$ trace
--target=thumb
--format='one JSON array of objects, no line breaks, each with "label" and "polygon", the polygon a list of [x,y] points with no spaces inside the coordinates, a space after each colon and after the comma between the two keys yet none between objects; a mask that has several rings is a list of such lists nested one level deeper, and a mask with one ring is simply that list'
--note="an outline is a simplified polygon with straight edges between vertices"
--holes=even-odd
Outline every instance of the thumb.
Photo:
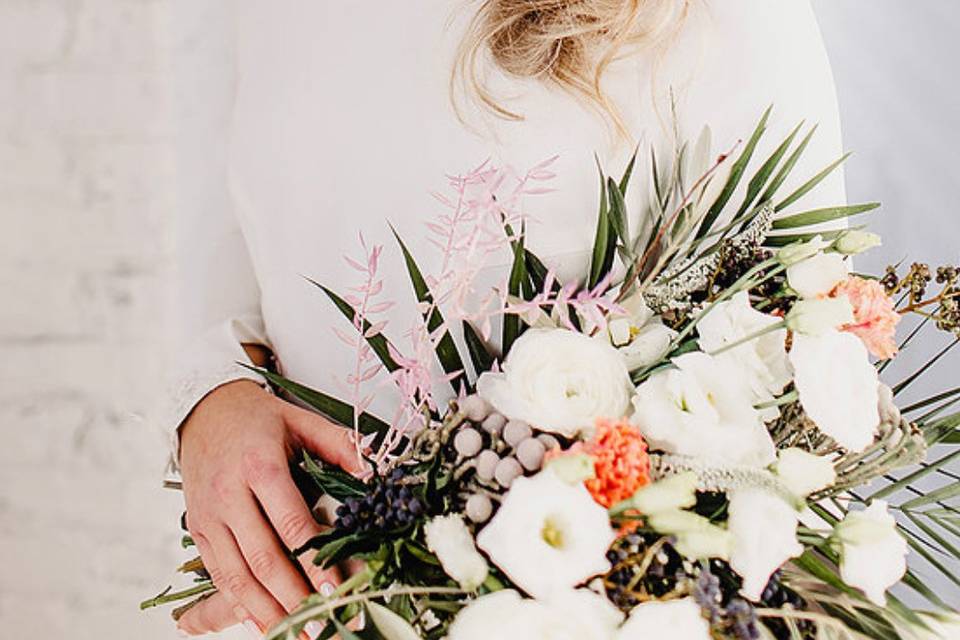
[{"label": "thumb", "polygon": [[317,455],[324,461],[339,466],[350,473],[358,473],[366,469],[366,464],[357,454],[357,441],[353,429],[337,425],[320,415],[288,403],[284,409],[283,418],[288,428],[302,443],[305,448]]}]

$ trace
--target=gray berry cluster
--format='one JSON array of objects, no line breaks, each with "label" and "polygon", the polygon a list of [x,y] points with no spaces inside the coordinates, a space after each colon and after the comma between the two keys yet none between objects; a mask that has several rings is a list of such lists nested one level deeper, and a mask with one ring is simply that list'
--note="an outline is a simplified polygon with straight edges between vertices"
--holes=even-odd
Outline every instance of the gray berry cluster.
[{"label": "gray berry cluster", "polygon": [[478,524],[488,521],[494,511],[491,497],[504,492],[520,475],[531,475],[540,470],[548,450],[560,447],[560,443],[553,435],[535,432],[528,423],[517,420],[511,420],[496,411],[478,395],[465,397],[458,405],[466,419],[454,435],[453,446],[460,461],[473,469],[472,491],[467,492],[464,511],[469,519]]}]

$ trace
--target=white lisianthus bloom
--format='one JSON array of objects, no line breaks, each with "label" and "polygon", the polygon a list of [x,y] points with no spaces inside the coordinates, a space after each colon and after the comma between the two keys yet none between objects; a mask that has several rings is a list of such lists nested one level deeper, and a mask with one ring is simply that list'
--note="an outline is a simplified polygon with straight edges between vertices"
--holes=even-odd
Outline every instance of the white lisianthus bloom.
[{"label": "white lisianthus bloom", "polygon": [[846,296],[836,298],[806,299],[797,301],[787,314],[785,319],[789,328],[799,334],[817,336],[837,329],[843,325],[854,322],[854,315],[852,305]]},{"label": "white lisianthus bloom", "polygon": [[623,356],[605,340],[591,338],[582,334],[564,329],[528,329],[514,344],[502,367],[502,372],[484,372],[477,381],[477,393],[500,413],[512,419],[523,420],[541,429],[572,437],[582,430],[590,431],[598,417],[619,418],[627,413],[630,401],[630,380]]},{"label": "white lisianthus bloom", "polygon": [[774,471],[780,482],[796,496],[802,498],[832,485],[836,479],[836,474],[833,463],[830,459],[810,453],[798,448],[792,447],[778,451],[778,460],[774,467]]},{"label": "white lisianthus bloom", "polygon": [[658,362],[669,352],[670,346],[677,332],[664,325],[643,300],[642,295],[634,295],[620,305],[627,311],[627,315],[616,316],[609,321],[608,330],[612,344],[618,348],[625,358],[628,369],[634,371]]},{"label": "white lisianthus bloom", "polygon": [[647,520],[653,529],[661,533],[675,536],[674,548],[685,557],[692,560],[719,558],[726,560],[730,558],[733,539],[730,532],[711,523],[709,519],[692,512],[677,510],[668,510],[649,514]]},{"label": "white lisianthus bloom", "polygon": [[568,484],[547,468],[533,477],[520,477],[515,480],[495,516],[478,535],[477,544],[513,582],[535,598],[546,598],[582,583],[593,576],[610,569],[605,553],[615,537],[606,509],[596,503],[582,483],[575,485]]},{"label": "white lisianthus bloom", "polygon": [[907,541],[896,531],[896,521],[887,509],[887,502],[875,499],[865,510],[849,512],[843,520],[836,525],[833,536],[839,542],[841,559],[840,564],[841,578],[850,586],[861,589],[870,600],[881,607],[885,604],[885,591],[900,580],[906,571]]},{"label": "white lisianthus bloom", "polygon": [[871,444],[880,421],[878,405],[878,372],[870,363],[867,351],[861,340],[851,333],[831,331],[819,336],[795,335],[789,357],[794,369],[795,383],[803,409],[820,430],[848,450],[861,451]]},{"label": "white lisianthus bloom", "polygon": [[[719,360],[728,362],[743,375],[751,390],[755,405],[768,402],[781,393],[792,378],[786,351],[786,328],[772,331],[715,356]],[[782,323],[782,319],[755,310],[750,305],[748,293],[744,291],[735,294],[730,300],[717,304],[697,325],[699,347],[708,352],[717,351],[728,345],[758,333],[771,326]],[[768,412],[764,412],[765,419],[775,419],[780,413],[775,407]]]},{"label": "white lisianthus bloom", "polygon": [[472,535],[459,514],[433,517],[425,526],[424,530],[428,547],[438,558],[445,572],[459,584],[464,590],[471,591],[480,586],[487,577],[488,567],[486,560],[476,549]]},{"label": "white lisianthus bloom", "polygon": [[656,638],[669,638],[673,640],[711,640],[709,623],[702,615],[700,607],[691,597],[668,601],[651,601],[640,604],[631,611],[627,620],[616,635],[614,640],[648,640]]},{"label": "white lisianthus bloom", "polygon": [[788,267],[799,262],[807,259],[819,253],[824,249],[830,246],[830,242],[824,240],[821,235],[817,235],[805,242],[796,242],[780,249],[777,253],[777,260],[784,266]]},{"label": "white lisianthus bloom", "polygon": [[740,372],[728,362],[721,362],[701,352],[693,352],[672,359],[677,368],[657,372],[638,387],[633,400],[634,412],[632,418],[652,448],[729,465],[767,466],[775,460],[775,448],[759,412],[754,409],[752,396]]},{"label": "white lisianthus bloom", "polygon": [[843,254],[837,253],[821,253],[787,267],[786,274],[788,285],[803,298],[813,298],[827,294],[839,283],[848,277],[849,273],[848,265]]},{"label": "white lisianthus bloom", "polygon": [[727,526],[733,537],[730,565],[743,579],[741,593],[747,598],[754,601],[759,600],[771,574],[791,558],[800,555],[805,548],[796,539],[798,511],[776,494],[761,488],[736,489],[729,494],[729,516]]},{"label": "white lisianthus bloom", "polygon": [[606,598],[587,590],[567,590],[548,600],[523,599],[515,590],[502,590],[478,598],[458,613],[448,632],[448,640],[532,639],[537,638],[548,638],[552,640],[611,640],[624,617]]},{"label": "white lisianthus bloom", "polygon": [[631,507],[644,514],[651,514],[682,509],[694,506],[696,502],[696,490],[698,479],[696,473],[688,472],[672,475],[647,485],[638,490],[630,499]]},{"label": "white lisianthus bloom", "polygon": [[839,252],[848,255],[855,255],[882,245],[881,237],[876,234],[862,230],[850,229],[841,234],[834,242],[834,249]]}]

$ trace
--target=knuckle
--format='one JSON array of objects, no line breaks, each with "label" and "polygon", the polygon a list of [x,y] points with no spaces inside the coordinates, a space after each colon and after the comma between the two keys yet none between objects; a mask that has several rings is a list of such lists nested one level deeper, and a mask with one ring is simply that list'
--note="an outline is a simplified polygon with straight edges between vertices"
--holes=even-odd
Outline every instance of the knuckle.
[{"label": "knuckle", "polygon": [[277,523],[278,533],[282,539],[290,545],[296,546],[307,540],[312,534],[315,522],[303,513],[290,511],[282,515]]},{"label": "knuckle", "polygon": [[284,466],[273,460],[265,459],[259,451],[255,450],[250,450],[241,455],[241,466],[245,479],[252,485],[260,485],[270,483],[279,477],[284,470]]},{"label": "knuckle", "polygon": [[237,600],[244,600],[246,595],[249,594],[252,584],[251,580],[246,576],[240,573],[233,573],[225,576],[223,581],[225,589],[231,593]]},{"label": "knuckle", "polygon": [[226,502],[230,501],[235,494],[237,482],[233,476],[225,470],[219,470],[212,475],[210,481],[210,487],[218,500]]},{"label": "knuckle", "polygon": [[275,572],[277,565],[277,559],[275,554],[266,549],[256,549],[250,555],[248,559],[249,565],[255,576],[262,580],[268,579]]}]

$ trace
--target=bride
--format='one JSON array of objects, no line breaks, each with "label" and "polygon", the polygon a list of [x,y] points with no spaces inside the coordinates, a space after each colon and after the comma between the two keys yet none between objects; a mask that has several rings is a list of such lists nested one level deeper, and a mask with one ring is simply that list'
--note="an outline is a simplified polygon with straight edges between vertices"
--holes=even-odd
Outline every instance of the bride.
[{"label": "bride", "polygon": [[[233,93],[212,98],[232,102],[224,172],[232,207],[205,211],[183,222],[180,263],[186,284],[178,311],[189,341],[165,421],[178,436],[177,455],[187,506],[187,525],[219,590],[183,615],[178,625],[187,635],[216,631],[242,622],[257,637],[312,591],[329,591],[339,577],[308,562],[295,568],[286,555],[320,530],[288,472],[288,460],[303,446],[331,463],[353,468],[351,432],[269,394],[258,377],[235,362],[273,363],[288,377],[336,394],[335,374],[346,369],[352,355],[330,333],[345,320],[302,275],[349,288],[353,273],[341,257],[359,250],[358,230],[371,244],[389,235],[388,221],[407,232],[408,246],[428,268],[431,246],[417,240],[424,221],[438,210],[430,190],[443,187],[445,174],[466,172],[485,160],[523,170],[556,154],[556,191],[524,203],[531,220],[528,242],[562,274],[577,273],[586,263],[594,229],[597,195],[593,151],[607,171],[619,173],[638,143],[668,156],[676,141],[694,138],[709,123],[716,153],[729,150],[750,130],[766,107],[774,104],[762,157],[802,119],[820,128],[794,174],[801,181],[841,155],[841,144],[835,90],[821,36],[809,0],[511,0],[368,2],[246,0],[236,4]],[[809,207],[844,201],[841,173],[834,173],[810,198]],[[649,195],[639,179],[630,194],[635,214]],[[385,290],[407,292],[402,273],[386,274]],[[225,154],[206,148],[208,165]]]}]

